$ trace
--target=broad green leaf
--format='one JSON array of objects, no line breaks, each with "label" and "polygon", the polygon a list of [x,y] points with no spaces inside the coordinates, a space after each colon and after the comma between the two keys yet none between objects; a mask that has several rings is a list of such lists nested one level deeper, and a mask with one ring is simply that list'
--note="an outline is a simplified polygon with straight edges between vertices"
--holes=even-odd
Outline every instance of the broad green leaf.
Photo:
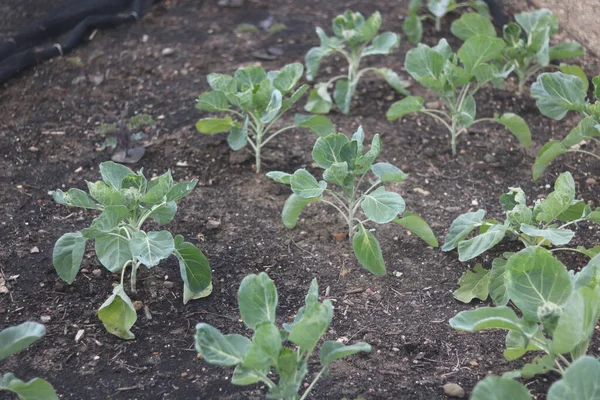
[{"label": "broad green leaf", "polygon": [[291,182],[291,180],[292,174],[287,173],[280,171],[271,171],[266,174],[267,177],[279,183],[288,184],[288,186]]},{"label": "broad green leaf", "polygon": [[101,237],[116,229],[122,221],[129,217],[129,210],[124,206],[119,205],[117,206],[106,206],[100,216],[94,219],[90,227],[82,230],[81,232],[86,239]]},{"label": "broad green leaf", "polygon": [[329,113],[333,105],[333,101],[330,95],[329,96],[327,85],[321,83],[316,85],[311,91],[308,98],[305,108],[306,111],[316,114],[325,114]]},{"label": "broad green leaf", "polygon": [[400,42],[400,36],[392,32],[385,32],[373,38],[371,45],[367,46],[362,52],[362,56],[379,55],[386,55],[391,53],[392,49],[398,46]]},{"label": "broad green leaf", "polygon": [[409,15],[405,17],[402,27],[405,34],[408,40],[414,44],[421,42],[423,30],[422,22],[418,15]]},{"label": "broad green leaf", "polygon": [[581,57],[585,55],[585,48],[577,42],[566,42],[551,46],[550,45],[549,54],[550,60],[557,60]]},{"label": "broad green leaf", "polygon": [[533,208],[536,213],[536,221],[541,222],[549,223],[553,221],[570,207],[573,202],[575,194],[575,184],[571,174],[568,171],[559,175],[554,185],[554,192],[550,193],[547,198]]},{"label": "broad green leaf", "polygon": [[[306,72],[306,76],[307,80],[312,81],[317,74],[319,68],[323,58],[331,54],[332,50],[327,48],[321,47],[312,47],[307,53],[305,57]],[[316,29],[321,29],[320,27]]]},{"label": "broad green leaf", "polygon": [[312,158],[321,168],[325,169],[330,167],[333,163],[345,161],[342,158],[341,151],[344,145],[350,141],[344,134],[332,134],[317,139],[312,151]]},{"label": "broad green leaf", "polygon": [[293,90],[296,85],[302,76],[304,69],[301,63],[293,63],[285,66],[281,69],[273,80],[273,86],[277,89],[283,94],[285,94]]},{"label": "broad green leaf", "polygon": [[580,143],[581,141],[597,137],[600,137],[600,131],[597,127],[597,124],[593,117],[586,117],[578,123],[578,125],[570,131],[568,135],[561,142],[563,146],[568,147],[574,146]]},{"label": "broad green leaf", "polygon": [[361,38],[362,42],[367,42],[371,40],[376,35],[379,30],[381,26],[382,20],[381,15],[378,10],[370,16],[360,28]]},{"label": "broad green leaf", "polygon": [[470,303],[475,297],[483,301],[487,299],[489,293],[490,271],[486,270],[481,264],[476,264],[473,269],[474,272],[467,270],[461,277],[458,283],[460,287],[453,294],[454,298],[464,303]]},{"label": "broad green leaf", "polygon": [[184,242],[183,236],[177,235],[174,240],[175,246],[174,254],[178,258],[180,267],[180,274],[185,285],[193,295],[198,295],[210,285],[212,280],[212,273],[208,261],[202,252],[193,243]]},{"label": "broad green leaf", "polygon": [[555,354],[563,354],[571,351],[582,342],[588,342],[592,336],[596,325],[600,316],[600,293],[596,290],[589,287],[582,287],[573,293],[565,304],[557,325],[553,332],[552,337],[551,351]]},{"label": "broad green leaf", "polygon": [[539,65],[544,67],[548,65],[550,60],[549,57],[549,42],[550,34],[549,27],[541,27],[536,29],[530,34],[528,42],[528,51],[534,54],[535,59]]},{"label": "broad green leaf", "polygon": [[383,275],[386,273],[386,269],[380,246],[376,238],[370,231],[366,230],[362,224],[358,224],[358,230],[354,235],[352,240],[353,248],[356,257],[363,267],[375,275]]},{"label": "broad green leaf", "polygon": [[282,212],[282,219],[285,227],[289,229],[293,229],[296,225],[300,214],[303,210],[309,203],[319,201],[322,197],[310,198],[304,198],[300,197],[295,194],[291,194],[284,204]]},{"label": "broad green leaf", "polygon": [[450,11],[452,6],[453,0],[427,0],[427,6],[428,10],[436,17],[440,18]]},{"label": "broad green leaf", "polygon": [[135,335],[130,330],[137,320],[137,315],[133,305],[130,299],[125,292],[122,285],[118,285],[114,287],[112,295],[102,304],[98,311],[98,316],[108,332],[117,336],[123,339],[134,339]]},{"label": "broad green leaf", "polygon": [[282,103],[282,107],[280,113],[282,113],[290,109],[294,104],[300,100],[300,99],[309,88],[309,87],[306,83],[299,88],[289,97],[285,99],[283,99]]},{"label": "broad green leaf", "polygon": [[116,273],[121,271],[125,263],[133,259],[133,256],[129,247],[129,240],[124,236],[116,232],[95,238],[95,251],[98,258],[102,265],[112,272]]},{"label": "broad green leaf", "polygon": [[434,233],[429,226],[426,221],[422,219],[419,215],[411,213],[412,212],[405,211],[402,218],[398,218],[394,219],[394,222],[404,227],[427,243],[429,245],[435,248],[439,246],[439,244]]},{"label": "broad green leaf", "polygon": [[558,69],[562,72],[568,75],[572,75],[577,77],[583,81],[584,85],[584,91],[588,92],[587,91],[589,87],[589,81],[587,75],[584,70],[580,67],[576,65],[572,65],[561,63]]},{"label": "broad green leaf", "polygon": [[177,211],[177,206],[175,202],[171,201],[163,204],[157,207],[155,206],[152,207],[152,210],[150,215],[156,223],[161,224],[165,224],[169,223],[173,220],[175,215]]},{"label": "broad green leaf", "polygon": [[483,218],[485,214],[485,210],[479,210],[475,212],[468,212],[457,217],[452,223],[448,233],[445,238],[445,242],[442,247],[442,251],[449,251],[457,247],[460,242],[467,237],[468,234],[483,223]]},{"label": "broad green leaf", "polygon": [[131,240],[129,242],[129,248],[133,257],[143,264],[148,268],[158,265],[160,261],[169,257],[175,251],[175,244],[172,236],[170,232],[166,231],[150,232],[146,233],[142,231],[138,231],[133,233]]},{"label": "broad green leaf", "polygon": [[483,36],[496,37],[496,31],[490,19],[474,12],[471,13],[463,14],[459,19],[454,21],[451,25],[451,32],[460,39],[464,41],[471,37],[481,35]]},{"label": "broad green leaf", "polygon": [[[530,340],[526,341],[524,336],[520,333],[515,331],[509,331],[505,339],[505,345],[504,356],[508,361],[520,358],[529,351],[538,351],[542,350],[536,343],[536,341]],[[547,342],[540,328],[539,327],[533,336],[538,341],[542,343]]]},{"label": "broad green leaf", "polygon": [[513,210],[517,205],[526,205],[526,196],[523,190],[519,187],[513,188],[515,187],[510,187],[508,192],[501,195],[499,199],[499,202],[504,212],[508,212]]},{"label": "broad green leaf", "polygon": [[273,282],[266,273],[262,272],[258,275],[248,275],[243,279],[238,292],[238,304],[241,316],[245,324],[250,328],[256,330],[257,326],[265,322],[275,323],[275,315],[278,302],[278,295],[275,286]]},{"label": "broad green leaf", "polygon": [[526,321],[519,319],[511,307],[502,306],[497,307],[481,307],[474,310],[464,311],[459,313],[449,321],[451,327],[457,330],[470,331],[470,332],[493,329],[501,329],[518,332],[524,336],[530,335],[530,328]]},{"label": "broad green leaf", "polygon": [[495,306],[505,306],[509,301],[507,289],[505,283],[504,275],[506,270],[507,260],[502,258],[495,258],[492,263],[492,267],[490,271],[489,282],[489,294]]},{"label": "broad green leaf", "polygon": [[234,125],[231,130],[227,138],[228,143],[232,150],[236,151],[240,150],[246,146],[248,139],[248,126],[249,118],[247,114],[242,125]]},{"label": "broad green leaf", "polygon": [[413,78],[426,87],[433,89],[438,92],[442,90],[444,83],[442,79],[442,75],[445,61],[445,57],[437,51],[423,44],[419,44],[417,48],[412,49],[407,52],[405,59],[405,68]]},{"label": "broad green leaf", "polygon": [[600,360],[591,356],[585,356],[572,363],[563,375],[562,379],[556,382],[551,386],[547,396],[547,400],[562,400],[566,399],[573,400],[600,400]]},{"label": "broad green leaf", "polygon": [[55,244],[52,258],[54,267],[60,277],[69,284],[73,282],[80,268],[85,250],[86,241],[81,232],[75,232],[73,233],[66,233],[59,238]]},{"label": "broad green leaf", "polygon": [[258,382],[262,379],[264,375],[263,371],[259,371],[246,367],[242,364],[238,364],[235,369],[233,374],[231,378],[231,383],[234,385],[242,385],[240,386],[250,385]]},{"label": "broad green leaf", "polygon": [[0,391],[7,390],[17,394],[20,400],[58,400],[59,398],[51,384],[43,379],[35,378],[25,382],[17,378],[11,373],[7,373],[3,375],[0,375]]},{"label": "broad green leaf", "polygon": [[358,157],[355,162],[355,166],[354,170],[355,174],[362,174],[368,171],[371,167],[376,158],[378,157],[381,151],[381,145],[382,147],[380,136],[379,134],[376,134],[372,140],[370,149],[362,156]]},{"label": "broad green leaf", "polygon": [[282,93],[278,90],[273,90],[270,100],[265,110],[265,111],[260,119],[260,121],[264,123],[268,123],[272,121],[278,114],[281,109],[282,105]]},{"label": "broad green leaf", "polygon": [[196,128],[200,133],[212,135],[216,134],[230,131],[235,124],[231,117],[228,116],[223,118],[208,118],[200,119],[196,124]]},{"label": "broad green leaf", "polygon": [[125,204],[125,199],[122,193],[118,190],[113,187],[108,185],[102,181],[93,182],[87,182],[88,190],[91,196],[104,206],[119,205]]},{"label": "broad green leaf", "polygon": [[[298,353],[289,348],[283,348],[279,356],[276,368],[279,376],[278,386],[268,392],[272,395],[278,394],[279,398],[294,398],[297,394],[301,384],[307,372],[306,362],[300,359]],[[277,393],[273,392],[277,389]]]},{"label": "broad green leaf", "polygon": [[470,127],[473,123],[475,119],[476,113],[476,103],[474,98],[471,94],[464,99],[460,112],[459,112],[457,120],[460,125],[466,128]]},{"label": "broad green leaf", "polygon": [[34,322],[30,322],[28,321],[16,326],[6,328],[0,331],[0,360],[5,359],[19,352],[38,340],[45,334],[45,329],[44,325]]},{"label": "broad green leaf", "polygon": [[394,103],[388,110],[386,114],[387,121],[392,121],[402,117],[409,113],[418,112],[424,109],[424,100],[422,97],[408,96],[403,99],[399,101]]},{"label": "broad green leaf", "polygon": [[323,178],[328,182],[343,186],[345,181],[348,176],[348,163],[344,161],[345,162],[339,162],[333,163],[330,167],[325,170],[323,174]]},{"label": "broad green leaf", "polygon": [[505,279],[509,298],[521,311],[526,319],[536,321],[540,318],[538,314],[542,307],[553,308],[563,305],[571,295],[572,289],[571,279],[567,270],[562,263],[547,250],[540,247],[529,247],[515,254],[509,258],[506,268]]},{"label": "broad green leaf", "polygon": [[503,225],[497,224],[492,226],[484,232],[468,240],[461,241],[458,245],[459,260],[464,262],[476,257],[497,245],[505,236],[507,228]]},{"label": "broad green leaf", "polygon": [[383,185],[375,190],[362,196],[363,200],[362,199],[361,207],[367,217],[374,222],[381,224],[387,223],[392,221],[405,210],[405,203],[402,197],[398,194],[394,192],[387,192]]},{"label": "broad green leaf", "polygon": [[211,294],[213,290],[213,286],[211,282],[207,288],[202,291],[199,293],[195,294],[192,292],[190,290],[185,284],[183,287],[183,303],[186,304],[191,300],[199,299],[207,297]]},{"label": "broad green leaf", "polygon": [[255,65],[251,65],[244,68],[241,68],[236,71],[234,77],[238,84],[238,88],[242,91],[254,88],[254,85],[258,85],[267,78],[266,74],[263,68]]},{"label": "broad green leaf", "polygon": [[529,12],[523,12],[515,15],[515,19],[520,26],[530,35],[535,29],[542,27],[549,27],[552,35],[558,31],[558,18],[549,10],[544,8]]},{"label": "broad green leaf", "polygon": [[317,302],[311,305],[307,305],[300,319],[296,322],[291,330],[289,337],[289,341],[299,346],[301,352],[306,352],[311,353],[319,341],[321,337],[330,325],[333,317],[333,307],[330,300],[328,299],[321,303]]},{"label": "broad green leaf", "polygon": [[279,330],[276,325],[270,322],[264,322],[256,326],[252,340],[252,344],[249,348],[242,365],[247,368],[268,373],[270,366],[276,366],[281,348],[281,339]]},{"label": "broad green leaf", "polygon": [[406,96],[410,95],[409,91],[406,88],[410,87],[410,82],[406,80],[400,78],[398,74],[389,68],[377,68],[373,71],[375,72],[382,77],[383,77],[386,82],[399,93],[400,93]]},{"label": "broad green leaf", "polygon": [[333,97],[334,101],[340,110],[344,114],[348,114],[353,94],[353,88],[349,82],[345,79],[337,80],[335,87]]},{"label": "broad green leaf", "polygon": [[526,224],[521,224],[520,229],[522,232],[529,236],[542,238],[547,240],[554,245],[558,246],[567,244],[571,241],[575,234],[575,232],[571,230],[567,229],[549,228],[543,229],[539,229],[534,226]]},{"label": "broad green leaf", "polygon": [[216,91],[220,91],[226,93],[233,93],[237,91],[237,84],[235,78],[229,75],[223,74],[213,73],[207,74],[207,80],[211,88]]},{"label": "broad green leaf", "polygon": [[545,144],[539,151],[534,163],[532,171],[533,179],[536,180],[540,177],[548,166],[554,159],[569,151],[562,143],[558,141],[552,140]]},{"label": "broad green leaf", "polygon": [[535,357],[532,362],[524,365],[520,372],[523,378],[529,378],[538,375],[545,374],[551,371],[555,365],[555,361],[556,355],[547,354],[540,357]]},{"label": "broad green leaf", "polygon": [[71,188],[66,193],[59,189],[55,190],[52,195],[54,200],[58,203],[63,205],[97,210],[102,209],[91,196],[87,193],[79,189]]},{"label": "broad green leaf", "polygon": [[170,171],[167,172],[149,182],[147,192],[138,200],[142,203],[145,203],[153,205],[163,203],[165,197],[173,187],[173,179]]},{"label": "broad green leaf", "polygon": [[526,386],[519,382],[512,379],[493,376],[490,376],[477,383],[477,384],[473,390],[471,400],[504,400],[508,399],[515,400],[531,400],[532,398]]},{"label": "broad green leaf", "polygon": [[409,176],[402,171],[402,170],[395,166],[391,164],[382,162],[371,165],[371,169],[376,176],[383,182],[402,182]]},{"label": "broad green leaf", "polygon": [[320,352],[320,360],[321,364],[324,368],[328,368],[331,363],[336,360],[339,359],[362,352],[371,352],[371,347],[368,343],[360,342],[347,346],[342,343],[334,341],[325,341],[321,347]]},{"label": "broad green leaf", "polygon": [[300,169],[295,171],[290,180],[292,191],[298,196],[305,199],[310,199],[321,196],[327,186],[326,181],[317,181],[316,178],[305,169]]},{"label": "broad green leaf", "polygon": [[166,195],[166,201],[168,202],[173,201],[177,201],[186,196],[194,189],[197,184],[198,180],[193,178],[191,181],[185,182],[181,182],[174,184],[170,190]]},{"label": "broad green leaf", "polygon": [[210,325],[203,323],[196,324],[195,346],[196,350],[208,363],[220,366],[234,366],[242,363],[251,345],[251,341],[243,336],[237,335],[224,335],[215,328]]},{"label": "broad green leaf", "polygon": [[536,104],[542,114],[556,120],[562,119],[569,110],[582,110],[585,104],[586,93],[584,89],[585,86],[583,81],[577,77],[560,72],[544,73],[538,76],[537,80],[531,87],[531,96],[536,99]]},{"label": "broad green leaf", "polygon": [[432,47],[432,49],[443,55],[445,60],[447,60],[453,55],[453,51],[446,39],[442,38],[443,39],[440,39],[436,45]]},{"label": "broad green leaf", "polygon": [[103,181],[107,184],[113,187],[119,191],[122,187],[122,183],[125,178],[131,175],[136,175],[130,169],[120,164],[111,161],[100,163],[100,170]]},{"label": "broad green leaf", "polygon": [[327,118],[323,116],[319,115],[307,115],[295,114],[294,125],[300,127],[309,129],[319,137],[323,137],[336,132],[331,121]]},{"label": "broad green leaf", "polygon": [[224,111],[229,109],[229,104],[226,96],[223,92],[219,91],[212,91],[210,92],[206,92],[200,95],[198,99],[196,104],[196,108],[203,111],[213,112]]},{"label": "broad green leaf", "polygon": [[501,124],[511,132],[525,148],[529,148],[531,145],[531,133],[529,128],[527,124],[524,119],[517,115],[512,113],[505,113],[499,117],[494,117],[494,120]]},{"label": "broad green leaf", "polygon": [[465,67],[467,72],[472,72],[474,68],[495,58],[501,54],[505,46],[505,42],[501,39],[484,36],[475,36],[467,39],[457,52],[458,57]]}]

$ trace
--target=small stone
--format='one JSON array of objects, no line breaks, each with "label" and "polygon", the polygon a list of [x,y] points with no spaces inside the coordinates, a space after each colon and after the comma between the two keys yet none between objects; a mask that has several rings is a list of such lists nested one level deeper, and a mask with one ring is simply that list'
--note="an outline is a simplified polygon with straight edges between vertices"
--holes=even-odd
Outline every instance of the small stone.
[{"label": "small stone", "polygon": [[28,148],[28,152],[29,150],[30,152],[35,153],[39,151],[39,149],[37,147],[33,146],[32,146]]},{"label": "small stone", "polygon": [[455,383],[448,383],[443,386],[443,389],[446,395],[450,397],[460,398],[464,398],[465,394],[465,392],[463,388],[459,385]]},{"label": "small stone", "polygon": [[255,58],[259,60],[267,61],[271,61],[275,60],[279,57],[262,50],[256,50],[251,53],[251,55]]},{"label": "small stone", "polygon": [[267,49],[268,53],[269,53],[276,56],[280,56],[284,54],[284,52],[281,48],[277,47],[270,47]]},{"label": "small stone", "polygon": [[73,171],[76,173],[79,173],[83,171],[83,167],[79,167]]},{"label": "small stone", "polygon": [[40,317],[40,321],[43,323],[48,323],[51,319],[51,317],[46,315],[44,315]]},{"label": "small stone", "polygon": [[57,281],[54,285],[54,291],[59,292],[64,292],[66,288],[65,284],[61,281]]},{"label": "small stone", "polygon": [[164,281],[163,284],[164,287],[168,289],[172,289],[175,285],[173,282],[169,281]]},{"label": "small stone", "polygon": [[429,158],[433,158],[434,157],[436,153],[434,149],[430,147],[428,147],[424,149],[423,152],[424,155]]},{"label": "small stone", "polygon": [[142,301],[137,300],[132,303],[135,310],[135,311],[139,311],[144,306]]},{"label": "small stone", "polygon": [[480,205],[479,204],[477,200],[475,199],[473,199],[471,203],[471,205],[476,206]]},{"label": "small stone", "polygon": [[242,151],[232,151],[229,156],[229,160],[230,164],[238,165],[244,163],[250,159],[250,155],[248,152]]},{"label": "small stone", "polygon": [[100,277],[102,273],[101,269],[94,269],[92,272],[92,274],[96,277]]},{"label": "small stone", "polygon": [[592,185],[593,184],[597,184],[597,181],[593,178],[590,177],[585,180],[585,183],[588,184]]},{"label": "small stone", "polygon": [[80,272],[85,273],[89,273],[89,270],[85,268],[82,268],[80,271]]},{"label": "small stone", "polygon": [[489,153],[488,153],[483,157],[484,162],[489,163],[493,163],[497,162],[497,160],[495,156]]},{"label": "small stone", "polygon": [[79,329],[75,337],[75,341],[78,342],[83,337],[85,330],[81,329],[80,331]]},{"label": "small stone", "polygon": [[428,102],[425,104],[426,108],[431,109],[439,109],[440,107],[440,102],[438,101],[431,101],[433,102]]},{"label": "small stone", "polygon": [[208,228],[211,229],[215,229],[219,227],[221,223],[221,222],[217,220],[209,219],[207,222]]},{"label": "small stone", "polygon": [[175,49],[169,47],[166,47],[161,51],[161,55],[164,56],[170,56],[174,54],[175,53]]},{"label": "small stone", "polygon": [[34,247],[30,249],[30,253],[32,254],[41,252],[40,251],[39,248],[36,246],[34,246]]},{"label": "small stone", "polygon": [[422,195],[423,196],[428,196],[432,193],[424,189],[418,187],[414,187],[416,188],[413,188],[413,192],[415,192]]}]

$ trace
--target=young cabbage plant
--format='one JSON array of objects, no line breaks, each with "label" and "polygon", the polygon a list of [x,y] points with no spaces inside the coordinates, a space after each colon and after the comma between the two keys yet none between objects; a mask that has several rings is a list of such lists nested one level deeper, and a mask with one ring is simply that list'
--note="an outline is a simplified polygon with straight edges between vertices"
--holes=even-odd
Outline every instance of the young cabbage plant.
[{"label": "young cabbage plant", "polygon": [[115,152],[111,158],[115,162],[132,164],[137,162],[142,158],[145,153],[145,148],[141,143],[145,133],[144,130],[147,128],[155,129],[156,123],[149,114],[137,114],[129,119],[125,125],[121,120],[117,123],[106,123],[101,125],[96,129],[95,133],[104,137],[104,141],[100,149],[103,150],[106,148],[119,149],[119,151]]},{"label": "young cabbage plant", "polygon": [[[548,68],[556,68],[565,73],[578,76],[587,81],[586,73],[579,66],[566,64],[554,65],[559,61],[584,56],[585,48],[577,42],[567,42],[550,46],[550,39],[558,30],[558,18],[550,10],[541,9],[530,12],[525,12],[515,15],[516,23],[508,23],[503,28],[503,36],[506,46],[500,56],[492,62],[500,69],[512,69],[518,79],[518,86],[520,94],[528,80],[542,70]],[[463,40],[480,35],[496,38],[496,31],[490,20],[475,13],[468,13],[452,23],[451,30],[453,34]]]},{"label": "young cabbage plant", "polygon": [[255,156],[255,165],[257,174],[261,169],[261,153],[264,146],[281,133],[297,127],[307,128],[319,136],[325,135],[333,132],[333,124],[324,116],[306,116],[297,114],[293,123],[276,130],[275,125],[283,115],[287,111],[301,98],[308,89],[308,85],[303,85],[294,91],[295,87],[302,76],[304,68],[300,63],[285,65],[280,71],[266,71],[261,67],[254,65],[238,69],[233,76],[214,73],[208,74],[207,79],[212,91],[201,94],[197,101],[196,108],[203,111],[229,113],[239,120],[235,120],[230,116],[216,118],[212,117],[200,119],[195,126],[200,133],[212,135],[229,132],[227,141],[233,151],[241,150],[249,144]]},{"label": "young cabbage plant", "polygon": [[596,142],[596,149],[600,143],[600,75],[593,78],[595,102],[586,101],[587,83],[587,78],[583,81],[577,77],[559,72],[541,74],[531,88],[531,94],[536,100],[536,104],[542,114],[556,120],[562,120],[569,111],[577,111],[582,118],[578,125],[570,131],[562,141],[552,140],[547,143],[540,149],[533,166],[533,176],[534,180],[538,179],[553,160],[562,154],[571,153],[579,153],[600,160],[600,151],[584,150],[591,143]]},{"label": "young cabbage plant", "polygon": [[423,31],[423,20],[432,19],[435,21],[435,28],[438,33],[441,29],[441,21],[447,14],[463,7],[470,7],[485,17],[490,18],[490,11],[487,4],[483,1],[479,0],[460,2],[453,0],[426,0],[428,13],[430,14],[420,15],[418,14],[424,0],[410,0],[408,10],[408,14],[405,18],[403,24],[403,30],[409,41],[415,44],[421,42]]},{"label": "young cabbage plant", "polygon": [[[285,202],[282,212],[282,219],[285,226],[291,229],[296,226],[300,213],[309,203],[322,202],[336,209],[348,225],[348,237],[352,244],[355,256],[363,267],[374,274],[381,275],[387,273],[379,242],[366,226],[369,221],[378,224],[394,222],[403,226],[433,247],[437,247],[438,243],[433,232],[425,221],[418,215],[405,211],[405,202],[398,193],[386,190],[385,182],[401,182],[408,178],[406,174],[394,165],[384,162],[374,163],[380,153],[382,144],[379,135],[375,134],[368,152],[364,146],[364,132],[360,126],[350,140],[343,134],[333,134],[317,139],[312,152],[313,161],[323,170],[323,180],[319,181],[305,169],[299,169],[292,174],[276,171],[271,172],[266,175],[277,182],[290,185],[293,192]],[[374,179],[363,185],[370,171],[373,175]]]},{"label": "young cabbage plant", "polygon": [[[323,58],[339,52],[348,62],[348,70],[346,75],[334,76],[326,82],[317,83],[310,93],[305,107],[306,111],[317,114],[329,114],[334,101],[343,114],[349,114],[350,105],[361,77],[368,72],[372,72],[382,77],[390,86],[403,95],[408,95],[407,88],[410,84],[401,78],[392,69],[383,67],[372,67],[360,68],[363,58],[374,55],[389,55],[400,43],[400,36],[391,32],[387,32],[377,35],[382,23],[380,12],[376,12],[367,19],[359,12],[346,11],[345,13],[334,18],[332,23],[334,36],[328,37],[322,28],[317,27],[316,31],[320,41],[320,46],[311,48],[305,56],[306,76],[309,81],[313,80],[316,76]],[[333,100],[329,92],[329,86],[335,82],[335,88],[333,94]]]},{"label": "young cabbage plant", "polygon": [[485,36],[475,36],[466,40],[457,53],[453,52],[445,39],[441,39],[435,47],[420,44],[415,48],[408,51],[405,60],[405,68],[415,80],[425,87],[432,89],[438,95],[446,110],[429,109],[424,106],[424,98],[409,96],[393,104],[387,112],[387,119],[391,121],[398,119],[409,113],[422,113],[435,119],[449,130],[451,138],[452,155],[456,154],[456,142],[459,135],[475,124],[483,122],[494,122],[499,123],[509,130],[525,148],[531,145],[531,133],[525,121],[520,117],[512,113],[506,113],[501,116],[476,119],[476,102],[474,96],[483,85],[489,82],[500,85],[512,69],[501,70],[489,62],[499,56],[505,47],[504,40]]},{"label": "young cabbage plant", "polygon": [[[278,295],[275,285],[266,273],[262,272],[258,275],[249,275],[243,279],[238,292],[238,302],[240,314],[246,326],[254,332],[252,339],[236,334],[223,335],[219,330],[205,323],[197,324],[195,337],[196,349],[201,357],[208,363],[220,366],[235,366],[231,382],[235,385],[249,385],[262,381],[268,388],[267,399],[304,400],[322,375],[327,373],[333,361],[361,352],[371,352],[371,346],[363,342],[346,345],[336,341],[324,341],[320,348],[320,359],[321,369],[301,396],[297,395],[308,372],[308,361],[331,323],[333,315],[333,306],[329,299],[319,302],[317,279],[313,279],[305,301],[305,305],[299,309],[292,323],[283,323],[283,331],[276,324],[276,311],[278,303]],[[273,368],[280,378],[275,383],[269,376]]]},{"label": "young cabbage plant", "polygon": [[520,313],[520,318],[511,306],[483,307],[468,311],[462,311],[450,320],[450,324],[454,329],[471,332],[500,329],[508,331],[505,341],[504,357],[508,360],[516,360],[531,352],[536,352],[535,358],[518,370],[505,373],[502,378],[488,377],[474,388],[472,400],[503,399],[531,399],[525,386],[511,379],[518,378],[529,378],[552,371],[560,375],[561,379],[553,384],[549,390],[547,398],[551,400],[576,399],[597,399],[597,387],[600,376],[600,360],[586,355],[600,315],[600,255],[595,256],[581,272],[573,274],[549,250],[534,246],[522,250],[510,258],[506,265],[503,283],[514,306]]},{"label": "young cabbage plant", "polygon": [[[5,359],[19,352],[38,340],[45,334],[45,329],[44,325],[34,322],[26,322],[16,326],[7,328],[0,331],[0,361]],[[25,382],[17,378],[12,373],[6,372],[0,375],[0,391],[7,391],[16,394],[20,399],[53,400],[58,400],[59,398],[54,389],[50,383],[40,378],[35,378]]]},{"label": "young cabbage plant", "polygon": [[[555,182],[554,189],[545,199],[536,201],[533,205],[527,205],[526,196],[521,188],[510,188],[509,192],[500,196],[500,203],[505,215],[504,222],[491,219],[484,220],[485,211],[481,209],[477,211],[463,214],[454,220],[446,237],[442,250],[449,251],[458,248],[459,260],[464,262],[473,259],[494,247],[506,237],[514,237],[526,247],[553,247],[551,252],[562,251],[576,252],[593,258],[600,251],[600,246],[587,249],[581,246],[576,248],[566,247],[572,240],[576,232],[569,228],[583,221],[600,223],[600,207],[594,210],[582,200],[575,200],[575,184],[570,173],[566,172],[560,175]],[[459,280],[460,287],[453,295],[462,302],[470,302],[474,297],[485,301],[489,294],[496,305],[506,305],[509,299],[504,282],[507,263],[511,262],[514,253],[504,253],[503,257],[493,260],[491,270],[487,270],[480,264],[475,265],[474,272],[468,271]],[[467,240],[468,234],[477,230],[476,234]]]},{"label": "young cabbage plant", "polygon": [[113,162],[105,162],[100,165],[101,181],[87,183],[89,194],[81,189],[56,190],[53,195],[54,200],[60,204],[94,210],[102,212],[87,229],[62,235],[54,246],[53,263],[58,275],[69,284],[73,282],[81,266],[87,240],[94,240],[96,255],[101,264],[113,274],[120,274],[120,283],[114,287],[112,294],[100,308],[97,314],[108,332],[125,339],[135,338],[130,329],[137,318],[135,309],[124,288],[125,272],[130,267],[131,292],[136,293],[137,270],[143,265],[148,270],[173,254],[178,259],[181,277],[184,283],[183,302],[207,296],[212,289],[211,272],[207,259],[194,244],[186,242],[181,234],[174,237],[168,230],[146,232],[143,227],[148,218],[160,225],[167,224],[173,220],[177,210],[176,202],[189,194],[197,184],[197,180],[174,183],[170,171],[150,181],[145,178],[141,169],[137,174],[124,166]]}]

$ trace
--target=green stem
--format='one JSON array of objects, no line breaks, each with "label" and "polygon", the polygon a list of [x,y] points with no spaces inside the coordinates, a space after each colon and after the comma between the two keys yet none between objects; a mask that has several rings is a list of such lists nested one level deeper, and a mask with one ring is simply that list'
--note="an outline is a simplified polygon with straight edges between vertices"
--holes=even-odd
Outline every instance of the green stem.
[{"label": "green stem", "polygon": [[456,132],[457,117],[453,115],[452,120],[452,125],[450,130],[451,134],[451,143],[452,155],[455,156],[457,151],[457,147],[456,142],[457,136],[458,136]]},{"label": "green stem", "polygon": [[295,126],[288,126],[277,131],[267,138],[262,144],[262,146],[266,145],[269,141],[281,133],[287,130],[292,129],[297,127]]},{"label": "green stem", "polygon": [[124,277],[127,266],[133,262],[133,260],[128,260],[123,266],[122,268],[120,284],[123,285],[124,281]]},{"label": "green stem", "polygon": [[256,173],[260,173],[261,165],[261,149],[263,145],[262,140],[263,134],[264,136],[264,129],[263,131],[264,125],[261,123],[259,123],[259,127],[255,133],[255,159]]},{"label": "green stem", "polygon": [[[437,115],[431,112],[429,111],[431,110],[423,110],[419,111],[421,112],[432,117],[436,119],[440,122],[451,132],[452,132],[452,128],[450,126],[444,119]],[[444,113],[444,115],[445,115],[447,116],[448,115]]]},{"label": "green stem", "polygon": [[132,293],[136,293],[137,292],[136,287],[137,275],[137,271],[141,263],[139,261],[135,263],[137,264],[132,264],[131,277],[130,276],[131,291]]},{"label": "green stem", "polygon": [[261,381],[265,383],[269,388],[272,388],[276,386],[276,384],[270,379],[266,376],[262,376],[261,379]]},{"label": "green stem", "polygon": [[555,249],[551,249],[550,252],[561,251],[570,251],[578,253],[585,255],[587,255],[586,253],[580,250],[573,248],[553,248]]},{"label": "green stem", "polygon": [[438,33],[441,29],[441,18],[436,16],[435,19],[435,28],[437,32],[438,30]]},{"label": "green stem", "polygon": [[312,390],[316,383],[322,375],[324,372],[326,368],[325,367],[321,369],[321,370],[311,383],[304,393],[300,399],[301,400],[305,400],[307,397],[310,391]]},{"label": "green stem", "polygon": [[347,218],[345,212],[340,209],[336,204],[324,199],[320,201],[324,202],[326,204],[330,205],[336,209],[343,217],[343,218],[347,220]]},{"label": "green stem", "polygon": [[600,160],[600,155],[597,155],[591,152],[583,150],[579,150],[571,149],[566,152],[577,152],[585,154],[596,158]]}]

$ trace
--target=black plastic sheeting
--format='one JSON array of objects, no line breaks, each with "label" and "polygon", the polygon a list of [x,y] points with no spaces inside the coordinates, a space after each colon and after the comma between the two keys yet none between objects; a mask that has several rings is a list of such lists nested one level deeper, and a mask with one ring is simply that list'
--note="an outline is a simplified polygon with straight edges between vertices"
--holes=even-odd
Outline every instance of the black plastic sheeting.
[{"label": "black plastic sheeting", "polygon": [[[71,0],[49,11],[46,15],[30,24],[11,38],[7,38],[0,46],[0,84],[21,71],[51,58],[66,54],[73,49],[93,30],[111,28],[123,23],[136,21],[148,12],[152,4],[159,0]],[[59,43],[46,44],[64,34],[67,34]],[[42,48],[38,46],[45,44]]]}]

